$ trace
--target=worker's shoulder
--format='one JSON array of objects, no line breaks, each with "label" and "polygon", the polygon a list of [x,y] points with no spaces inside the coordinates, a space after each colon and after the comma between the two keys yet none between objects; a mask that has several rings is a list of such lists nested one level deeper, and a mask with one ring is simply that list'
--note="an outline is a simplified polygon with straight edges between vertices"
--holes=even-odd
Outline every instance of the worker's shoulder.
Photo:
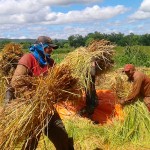
[{"label": "worker's shoulder", "polygon": [[26,53],[22,56],[21,60],[22,58],[27,59],[32,59],[33,57],[32,53]]},{"label": "worker's shoulder", "polygon": [[134,78],[144,78],[146,76],[143,72],[139,71],[135,71],[134,76]]},{"label": "worker's shoulder", "polygon": [[33,66],[33,63],[34,65],[36,61],[34,55],[33,57],[32,53],[27,53],[23,55],[21,59],[20,59],[18,63],[19,65],[23,65],[29,68],[32,66]]},{"label": "worker's shoulder", "polygon": [[34,57],[32,54],[33,53],[27,53],[25,54],[21,57],[21,58],[19,62],[26,61],[30,61],[35,58]]}]

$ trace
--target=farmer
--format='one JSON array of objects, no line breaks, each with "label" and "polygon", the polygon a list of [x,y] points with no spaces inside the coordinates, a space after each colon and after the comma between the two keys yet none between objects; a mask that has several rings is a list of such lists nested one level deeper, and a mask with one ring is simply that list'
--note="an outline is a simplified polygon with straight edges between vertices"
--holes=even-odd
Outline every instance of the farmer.
[{"label": "farmer", "polygon": [[[45,76],[48,72],[48,68],[54,66],[54,61],[50,56],[53,50],[58,48],[57,45],[53,45],[51,38],[50,38],[46,36],[39,36],[34,45],[30,47],[30,53],[25,54],[19,61],[18,65],[13,76],[11,81],[11,85],[14,89],[19,86],[20,82],[17,82],[19,78],[25,78],[28,76],[32,77],[33,76]],[[46,126],[44,130],[45,134],[52,142],[57,150],[74,150],[73,146],[73,142],[72,138],[69,138],[62,121],[59,115],[56,110],[55,110],[54,114]],[[37,136],[39,137],[32,135],[25,143],[22,148],[22,150],[35,150],[37,147],[40,136],[41,135]],[[27,81],[25,86],[29,86]]]},{"label": "farmer", "polygon": [[98,98],[96,92],[95,86],[96,70],[96,62],[94,58],[93,58],[91,62],[91,66],[90,75],[91,81],[87,84],[90,84],[86,86],[88,87],[87,89],[85,88],[86,105],[86,106],[82,108],[79,112],[79,115],[88,115],[86,116],[92,120],[92,114],[93,114],[95,109],[98,104]]},{"label": "farmer", "polygon": [[135,66],[131,64],[126,64],[124,67],[123,72],[125,72],[125,73],[128,77],[128,81],[133,82],[132,92],[129,95],[125,100],[120,100],[120,104],[124,105],[133,103],[138,97],[142,97],[144,101],[145,104],[149,110],[150,112],[150,78],[143,73],[138,71],[136,71]]}]

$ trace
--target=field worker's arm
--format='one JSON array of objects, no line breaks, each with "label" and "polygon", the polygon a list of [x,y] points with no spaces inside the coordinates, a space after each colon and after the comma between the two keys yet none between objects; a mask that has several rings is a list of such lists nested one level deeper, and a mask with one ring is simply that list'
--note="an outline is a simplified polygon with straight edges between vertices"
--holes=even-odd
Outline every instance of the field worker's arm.
[{"label": "field worker's arm", "polygon": [[91,76],[95,76],[96,72],[95,67],[95,62],[92,62],[91,67],[91,73],[90,71]]},{"label": "field worker's arm", "polygon": [[95,76],[96,74],[96,67],[95,58],[92,58],[91,63],[91,68],[90,72],[91,76]]},{"label": "field worker's arm", "polygon": [[25,86],[29,86],[31,84],[29,78],[32,78],[28,76],[28,68],[23,65],[17,65],[17,67],[12,78],[11,82],[11,86],[14,88],[19,88]]},{"label": "field worker's arm", "polygon": [[141,76],[136,76],[134,79],[132,90],[131,94],[129,94],[129,95],[125,101],[125,103],[129,103],[135,101],[138,96],[139,96],[142,83],[143,79],[143,77]]}]

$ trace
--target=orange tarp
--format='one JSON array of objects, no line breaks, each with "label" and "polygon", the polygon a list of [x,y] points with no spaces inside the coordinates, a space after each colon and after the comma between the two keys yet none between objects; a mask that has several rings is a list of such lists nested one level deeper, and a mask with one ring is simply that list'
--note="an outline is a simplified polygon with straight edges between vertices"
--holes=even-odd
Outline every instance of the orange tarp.
[{"label": "orange tarp", "polygon": [[[97,90],[98,101],[98,105],[95,109],[94,114],[92,116],[92,120],[97,121],[102,124],[108,122],[106,121],[110,121],[112,118],[117,116],[118,117],[121,119],[123,118],[123,115],[121,106],[118,104],[116,104],[116,97],[114,93],[110,90]],[[82,99],[70,101],[64,102],[60,102],[62,103],[57,104],[56,109],[57,109],[59,113],[62,118],[73,115],[77,114],[78,111],[85,106],[85,96],[83,95]]]}]

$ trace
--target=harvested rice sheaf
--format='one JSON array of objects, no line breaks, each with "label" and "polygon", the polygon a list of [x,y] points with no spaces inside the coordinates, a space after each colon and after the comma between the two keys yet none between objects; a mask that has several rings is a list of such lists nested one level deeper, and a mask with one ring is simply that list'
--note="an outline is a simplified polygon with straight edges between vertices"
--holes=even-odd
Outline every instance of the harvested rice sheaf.
[{"label": "harvested rice sheaf", "polygon": [[[29,136],[30,132],[34,131],[35,136],[42,132],[45,126],[44,122],[46,122],[53,114],[53,104],[66,99],[70,96],[68,95],[74,95],[74,90],[76,89],[77,81],[76,79],[72,77],[69,71],[66,67],[67,66],[57,66],[51,70],[48,75],[45,79],[40,78],[37,78],[37,82],[34,81],[34,84],[37,84],[36,87],[32,93],[27,93],[31,94],[29,99],[29,95],[27,100],[27,96],[21,97],[17,100],[13,100],[10,104],[6,105],[4,112],[1,114],[0,119],[1,120],[0,127],[2,130],[0,133],[1,141],[0,145],[0,149],[6,149],[11,146],[12,148],[16,147],[18,143],[23,141],[23,139],[26,140],[31,137]],[[31,92],[31,88],[30,91]]]},{"label": "harvested rice sheaf", "polygon": [[91,62],[95,61],[96,63],[96,73],[97,75],[101,75],[107,71],[111,69],[114,63],[113,58],[114,52],[114,48],[115,46],[108,41],[104,40],[100,40],[98,41],[94,41],[87,47],[81,47],[70,53],[67,56],[62,63],[67,64],[69,64],[70,67],[72,72],[73,72],[73,76],[74,76],[79,79],[79,83],[84,87],[88,85],[87,83],[92,80],[90,78],[91,66]]},{"label": "harvested rice sheaf", "polygon": [[10,44],[7,44],[4,48],[1,53],[0,66],[1,69],[2,67],[1,71],[4,76],[12,75],[18,63],[18,61],[21,57],[23,54],[22,48],[20,44],[12,43],[8,43]]},{"label": "harvested rice sheaf", "polygon": [[4,97],[6,88],[6,84],[9,84],[10,81],[14,71],[18,63],[18,61],[21,57],[23,54],[23,52],[20,44],[12,43],[8,43],[10,44],[5,45],[4,49],[0,52],[0,81],[0,103],[2,104],[4,100],[3,101]]},{"label": "harvested rice sheaf", "polygon": [[115,92],[119,99],[124,99],[131,93],[132,89],[133,82],[132,84],[132,82],[128,82],[125,77],[124,79],[123,76],[117,76],[115,77],[116,79],[116,84],[115,82],[112,86],[113,91]]}]

